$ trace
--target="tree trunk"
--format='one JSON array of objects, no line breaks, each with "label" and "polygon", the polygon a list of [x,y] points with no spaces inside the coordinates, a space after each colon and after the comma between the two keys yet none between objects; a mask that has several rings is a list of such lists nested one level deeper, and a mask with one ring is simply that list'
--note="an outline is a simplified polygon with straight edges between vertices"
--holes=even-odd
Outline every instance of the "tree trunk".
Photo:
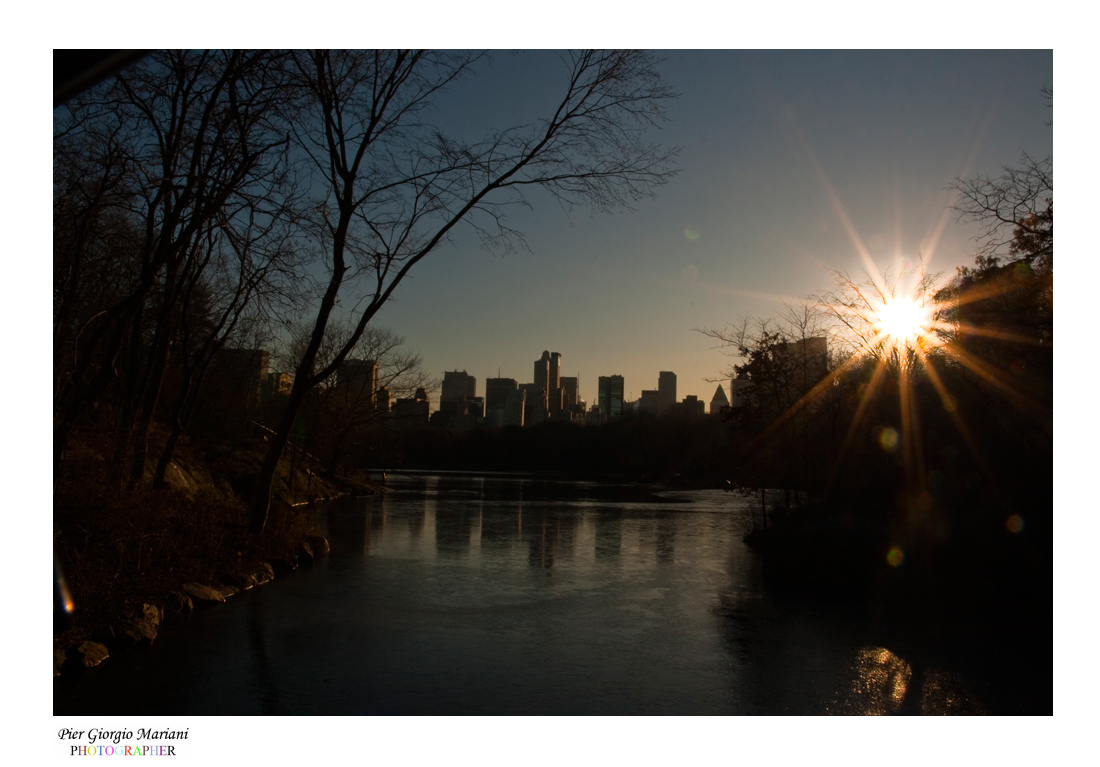
[{"label": "tree trunk", "polygon": [[175,448],[189,424],[195,410],[212,357],[207,356],[196,373],[193,369],[186,368],[181,386],[182,390],[172,417],[172,430],[159,459],[154,478],[153,487],[162,487],[165,483],[166,470],[173,457]]},{"label": "tree trunk", "polygon": [[145,384],[142,406],[134,434],[131,458],[130,479],[131,486],[138,487],[143,480],[148,449],[148,439],[152,421],[159,399],[168,358],[169,336],[169,322],[165,319],[154,340],[156,346],[151,365]]},{"label": "tree trunk", "polygon": [[255,494],[251,502],[249,531],[258,535],[263,532],[269,515],[271,490],[279,461],[291,434],[299,408],[308,390],[305,376],[299,371],[282,415],[273,435],[256,483]]}]

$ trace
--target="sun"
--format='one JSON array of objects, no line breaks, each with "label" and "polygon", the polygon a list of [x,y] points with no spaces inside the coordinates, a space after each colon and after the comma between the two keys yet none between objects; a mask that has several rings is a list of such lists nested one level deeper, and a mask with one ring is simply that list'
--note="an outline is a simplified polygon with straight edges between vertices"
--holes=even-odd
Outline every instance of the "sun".
[{"label": "sun", "polygon": [[932,314],[929,308],[909,298],[900,297],[887,299],[882,307],[875,311],[874,325],[879,334],[885,339],[899,345],[911,343],[927,335],[929,327],[932,323]]}]

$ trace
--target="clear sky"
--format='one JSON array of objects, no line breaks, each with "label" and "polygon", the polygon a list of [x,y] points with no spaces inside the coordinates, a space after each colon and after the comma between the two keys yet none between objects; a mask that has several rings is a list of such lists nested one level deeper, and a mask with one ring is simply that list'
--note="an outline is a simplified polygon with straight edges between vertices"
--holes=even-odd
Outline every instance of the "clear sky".
[{"label": "clear sky", "polygon": [[[705,381],[733,362],[693,328],[722,326],[744,315],[770,317],[787,301],[831,287],[828,268],[857,272],[863,266],[846,219],[879,268],[923,256],[929,270],[949,273],[972,260],[974,229],[954,222],[950,184],[955,177],[998,173],[1026,152],[1038,158],[1052,154],[1051,111],[1040,90],[1053,84],[1052,51],[827,52],[699,51],[665,52],[661,72],[680,97],[669,104],[669,122],[651,138],[680,149],[677,177],[633,212],[602,216],[580,208],[568,213],[547,197],[533,196],[534,211],[513,215],[510,222],[525,233],[528,249],[497,257],[464,236],[428,257],[401,286],[379,320],[405,337],[432,375],[463,368],[478,379],[478,394],[484,394],[484,380],[498,375],[532,382],[533,364],[544,349],[562,353],[562,375],[580,375],[582,397],[595,404],[598,376],[622,374],[628,397],[656,387],[659,370],[673,370],[678,375],[678,398],[692,393],[709,402],[717,384]],[[485,129],[532,120],[546,112],[561,91],[562,66],[548,52],[501,53],[439,108],[439,125],[476,138]]]}]

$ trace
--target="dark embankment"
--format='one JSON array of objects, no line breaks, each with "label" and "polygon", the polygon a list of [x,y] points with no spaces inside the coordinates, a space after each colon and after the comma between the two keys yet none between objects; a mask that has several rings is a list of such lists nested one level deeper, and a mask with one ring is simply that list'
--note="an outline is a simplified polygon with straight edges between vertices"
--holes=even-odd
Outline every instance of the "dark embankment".
[{"label": "dark embankment", "polygon": [[338,483],[310,471],[309,465],[299,461],[292,473],[289,461],[282,467],[268,525],[260,536],[247,532],[247,491],[263,457],[262,438],[190,440],[179,448],[162,487],[120,488],[109,459],[108,442],[91,430],[75,441],[54,484],[54,547],[55,560],[74,606],[70,615],[58,613],[55,594],[55,673],[63,666],[93,665],[97,659],[80,650],[88,641],[114,652],[154,638],[160,623],[186,617],[198,604],[216,602],[235,592],[256,585],[323,552],[326,547],[313,527],[306,501],[338,495]]}]

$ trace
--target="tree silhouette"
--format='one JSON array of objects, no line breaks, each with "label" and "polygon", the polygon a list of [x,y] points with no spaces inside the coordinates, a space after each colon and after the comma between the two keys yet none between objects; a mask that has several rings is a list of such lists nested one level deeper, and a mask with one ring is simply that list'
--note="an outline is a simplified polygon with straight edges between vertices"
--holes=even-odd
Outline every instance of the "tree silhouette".
[{"label": "tree silhouette", "polygon": [[[521,235],[506,224],[505,213],[509,205],[530,205],[525,193],[534,188],[546,190],[564,205],[588,204],[597,210],[615,210],[650,195],[673,175],[670,165],[674,152],[643,143],[643,132],[664,119],[664,104],[673,94],[657,73],[652,56],[640,51],[587,51],[562,54],[563,92],[553,113],[537,122],[502,130],[474,143],[462,142],[420,122],[435,97],[471,73],[479,55],[414,51],[315,51],[290,53],[288,67],[298,94],[288,120],[293,140],[313,171],[317,195],[309,204],[309,231],[325,248],[317,257],[327,270],[310,337],[295,370],[294,385],[264,461],[252,507],[251,530],[262,531],[267,520],[271,486],[280,456],[308,391],[333,375],[409,271],[439,246],[461,223],[471,227],[488,247],[508,249]],[[342,296],[351,308],[351,332],[328,364],[318,366],[318,352]]]}]

